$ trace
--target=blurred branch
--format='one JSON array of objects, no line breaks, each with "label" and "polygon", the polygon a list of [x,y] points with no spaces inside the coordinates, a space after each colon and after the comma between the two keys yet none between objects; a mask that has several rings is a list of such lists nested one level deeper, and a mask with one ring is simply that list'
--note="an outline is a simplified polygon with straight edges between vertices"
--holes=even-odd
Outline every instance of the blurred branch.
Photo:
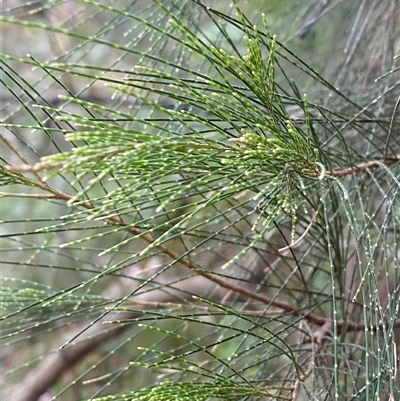
[{"label": "blurred branch", "polygon": [[[88,355],[93,352],[106,342],[115,338],[124,332],[130,325],[122,325],[105,329],[101,321],[100,321],[84,332],[80,338],[79,342],[58,351],[51,355],[40,364],[38,368],[30,373],[23,381],[18,384],[18,388],[13,394],[12,401],[35,401],[57,382],[63,374],[64,374]],[[124,317],[126,319],[135,317],[127,312]]]},{"label": "blurred branch", "polygon": [[[139,314],[135,312],[128,312],[114,313],[111,311],[100,320],[95,323],[87,330],[87,321],[72,333],[68,333],[68,339],[75,338],[79,340],[61,349],[66,342],[64,338],[59,350],[49,356],[17,386],[18,388],[13,395],[12,401],[35,401],[48,390],[70,369],[99,348],[106,343],[118,337],[132,326],[125,321],[135,319]],[[135,297],[133,305],[140,305],[140,309],[144,311],[151,308],[170,308],[172,303],[177,300],[191,299],[192,294],[196,293],[199,288],[208,288],[199,284],[198,280],[191,280],[190,283],[185,281],[185,293],[176,288],[176,292],[172,290],[168,293],[162,290],[146,292]],[[111,326],[106,323],[115,323]]]},{"label": "blurred branch", "polygon": [[303,38],[307,35],[314,24],[320,17],[326,7],[328,3],[328,0],[322,0],[312,9],[309,15],[298,33],[299,38]]}]

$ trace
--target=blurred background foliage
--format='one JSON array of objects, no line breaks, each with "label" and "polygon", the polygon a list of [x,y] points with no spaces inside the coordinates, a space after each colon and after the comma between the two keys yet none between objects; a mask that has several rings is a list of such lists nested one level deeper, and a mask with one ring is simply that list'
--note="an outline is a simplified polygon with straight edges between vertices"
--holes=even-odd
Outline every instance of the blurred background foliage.
[{"label": "blurred background foliage", "polygon": [[[36,165],[45,156],[56,155],[87,144],[86,140],[66,141],[65,133],[80,133],[79,116],[99,127],[107,123],[160,136],[159,125],[173,132],[185,132],[181,120],[174,120],[172,112],[183,110],[204,119],[190,122],[205,136],[209,134],[200,121],[215,121],[215,114],[196,109],[191,103],[160,94],[169,84],[137,66],[155,69],[195,86],[194,72],[217,79],[218,75],[208,58],[177,43],[182,34],[170,27],[171,14],[207,45],[246,55],[245,28],[232,1],[165,0],[160,3],[146,0],[114,1],[63,0],[23,1],[1,1],[1,175],[2,369],[2,398],[13,400],[80,400],[154,387],[164,381],[224,383],[227,389],[235,381],[255,390],[241,395],[239,387],[225,394],[203,389],[199,399],[315,399],[394,400],[400,398],[398,364],[400,286],[398,236],[399,231],[398,176],[396,157],[400,154],[398,136],[400,2],[364,0],[265,0],[237,2],[251,29],[254,23],[263,32],[262,12],[266,15],[269,31],[278,41],[275,62],[276,91],[289,118],[304,131],[307,126],[303,94],[307,94],[313,136],[328,171],[341,171],[376,159],[376,164],[339,177],[345,192],[334,181],[325,185],[322,194],[306,181],[308,216],[301,207],[296,213],[294,240],[309,230],[298,247],[278,251],[290,244],[293,216],[282,212],[271,227],[254,236],[253,228],[261,207],[245,192],[235,193],[196,214],[185,233],[169,236],[163,245],[172,251],[168,254],[157,247],[143,253],[148,244],[143,236],[132,241],[133,233],[110,212],[115,205],[110,195],[122,187],[130,198],[114,212],[157,237],[216,189],[210,184],[196,186],[164,205],[149,181],[132,195],[128,190],[131,177],[101,180],[87,191],[93,177],[72,169],[47,177],[44,171],[5,170],[6,166]],[[109,199],[108,216],[95,215],[96,209],[69,201],[79,193],[84,202]],[[54,369],[57,355],[74,356],[47,385],[43,371]],[[247,292],[240,293],[209,280],[204,272],[261,297],[249,298]],[[162,183],[166,188],[179,189],[178,180],[188,185],[187,176],[178,174]],[[202,268],[202,272],[177,264],[171,256]],[[245,248],[247,252],[227,269],[220,269]],[[237,75],[228,77],[235,88],[243,84]],[[79,345],[91,343],[92,347],[83,347],[79,358]],[[321,214],[309,223],[315,210]],[[263,50],[269,47],[266,35]]]}]

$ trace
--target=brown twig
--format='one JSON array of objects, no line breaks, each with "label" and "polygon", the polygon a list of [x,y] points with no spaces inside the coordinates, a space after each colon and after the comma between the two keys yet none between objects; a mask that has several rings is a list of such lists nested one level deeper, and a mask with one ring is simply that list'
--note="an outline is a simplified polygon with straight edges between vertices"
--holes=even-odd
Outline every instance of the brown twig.
[{"label": "brown twig", "polygon": [[399,161],[400,161],[400,155],[397,155],[393,158],[388,158],[371,160],[366,162],[361,163],[355,166],[345,168],[337,170],[333,170],[327,171],[327,174],[337,177],[342,177],[344,176],[356,174],[356,173],[373,169],[384,166],[390,166]]}]

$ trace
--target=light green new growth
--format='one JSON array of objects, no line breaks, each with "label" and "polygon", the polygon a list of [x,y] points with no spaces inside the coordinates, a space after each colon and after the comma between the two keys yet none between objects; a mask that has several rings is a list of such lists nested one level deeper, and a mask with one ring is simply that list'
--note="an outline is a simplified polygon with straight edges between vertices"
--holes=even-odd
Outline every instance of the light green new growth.
[{"label": "light green new growth", "polygon": [[[184,78],[149,67],[137,66],[138,75],[129,78],[125,84],[115,88],[160,111],[172,122],[180,123],[184,130],[177,132],[168,126],[149,120],[138,119],[139,129],[126,128],[116,123],[84,119],[78,116],[64,114],[61,118],[80,128],[65,135],[68,141],[83,144],[71,151],[44,158],[40,168],[53,169],[56,174],[74,172],[80,180],[85,174],[97,174],[69,203],[79,204],[94,186],[110,176],[120,181],[129,180],[128,188],[123,186],[113,191],[97,205],[89,218],[101,218],[111,213],[129,200],[135,203],[134,193],[142,190],[144,181],[157,187],[157,195],[161,202],[155,212],[161,213],[169,204],[208,188],[209,194],[202,200],[193,203],[190,211],[182,213],[179,221],[169,222],[173,225],[142,252],[146,252],[171,238],[172,232],[180,227],[187,231],[194,216],[214,204],[247,192],[252,193],[256,218],[252,227],[257,233],[259,221],[267,227],[284,212],[293,218],[292,241],[296,230],[296,214],[300,205],[305,208],[306,194],[321,177],[321,163],[317,144],[312,137],[307,102],[304,97],[305,124],[299,124],[290,118],[275,87],[275,56],[276,38],[269,35],[265,17],[263,16],[265,32],[261,37],[256,26],[251,32],[242,18],[247,54],[240,58],[206,44],[171,14],[170,24],[184,36],[176,41],[207,59],[217,73],[218,79],[186,69],[194,78]],[[141,95],[144,90],[184,104],[186,108],[176,109],[165,108]],[[145,192],[140,195],[140,202],[151,202],[154,194]],[[144,84],[138,76],[152,78],[161,85]],[[125,113],[113,111],[115,118],[133,119]],[[70,99],[93,109],[101,108],[78,100]],[[176,174],[181,177],[174,185],[168,185]],[[268,60],[263,54],[263,48],[269,51]],[[158,226],[146,232],[150,233],[162,227]]]}]

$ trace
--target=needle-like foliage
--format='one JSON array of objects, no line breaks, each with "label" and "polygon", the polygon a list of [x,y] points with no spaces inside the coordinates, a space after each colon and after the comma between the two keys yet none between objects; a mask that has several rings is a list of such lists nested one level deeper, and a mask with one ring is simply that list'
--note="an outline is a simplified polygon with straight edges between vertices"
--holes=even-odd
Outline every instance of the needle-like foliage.
[{"label": "needle-like foliage", "polygon": [[[400,144],[396,136],[399,102],[395,95],[400,83],[397,64],[400,4],[377,4],[373,1],[262,2],[258,5],[228,0],[215,5],[201,0],[106,1],[60,0],[20,5],[6,2],[1,18],[6,37],[17,31],[33,42],[47,40],[48,45],[24,50],[27,56],[5,40],[1,62],[3,87],[0,180],[2,187],[2,339],[5,352],[5,396],[17,401],[34,400],[46,393],[52,399],[163,401],[172,400],[394,400],[400,397],[399,360],[400,301],[399,250],[399,174]],[[321,29],[331,17],[333,26]],[[350,22],[342,33],[342,19]]]}]

